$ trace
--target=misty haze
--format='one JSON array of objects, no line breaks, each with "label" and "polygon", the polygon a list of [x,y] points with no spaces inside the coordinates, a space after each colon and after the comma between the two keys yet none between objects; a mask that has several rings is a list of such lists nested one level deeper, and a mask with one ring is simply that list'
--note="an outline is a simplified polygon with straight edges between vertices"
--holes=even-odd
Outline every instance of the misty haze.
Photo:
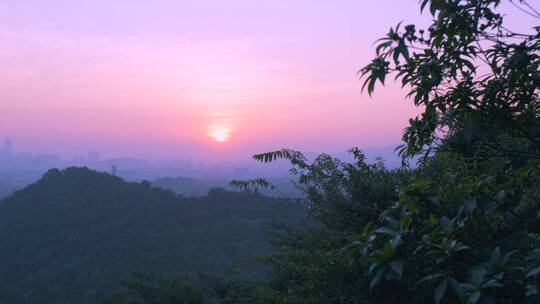
[{"label": "misty haze", "polygon": [[535,0],[349,0],[324,1],[172,0],[141,1],[26,0],[0,1],[0,304],[300,304],[399,303],[526,304],[540,303],[540,3]]}]

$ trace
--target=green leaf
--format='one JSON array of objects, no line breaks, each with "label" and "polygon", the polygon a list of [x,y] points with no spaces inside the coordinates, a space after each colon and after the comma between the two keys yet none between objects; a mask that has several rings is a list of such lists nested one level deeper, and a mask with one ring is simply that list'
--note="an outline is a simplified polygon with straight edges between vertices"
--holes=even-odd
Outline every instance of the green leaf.
[{"label": "green leaf", "polygon": [[534,268],[527,273],[526,277],[528,278],[532,277],[536,277],[540,272],[540,267],[535,267],[537,268]]},{"label": "green leaf", "polygon": [[444,295],[447,288],[447,280],[445,279],[438,285],[434,292],[435,302],[438,304],[440,303]]},{"label": "green leaf", "polygon": [[419,281],[418,282],[419,284],[424,282],[428,282],[433,280],[439,278],[445,277],[445,275],[441,274],[432,274],[434,275],[429,275],[423,278]]},{"label": "green leaf", "polygon": [[474,291],[468,298],[467,303],[469,304],[473,304],[477,303],[481,295],[481,292],[479,291]]},{"label": "green leaf", "polygon": [[381,227],[377,229],[376,228],[375,232],[383,234],[396,235],[397,233],[396,231],[388,227]]},{"label": "green leaf", "polygon": [[376,273],[374,277],[372,279],[370,283],[369,289],[370,291],[370,293],[373,289],[380,281],[384,271],[383,269],[379,269]]},{"label": "green leaf", "polygon": [[472,274],[471,281],[470,281],[473,285],[480,286],[482,283],[484,279],[486,272],[486,270],[482,268],[481,269],[475,270],[474,270]]},{"label": "green leaf", "polygon": [[377,266],[378,268],[379,264],[377,261],[376,263],[372,263],[369,268],[368,271],[371,274],[376,268]]},{"label": "green leaf", "polygon": [[390,263],[391,268],[393,271],[398,277],[401,280],[403,273],[404,263],[401,261],[395,261]]},{"label": "green leaf", "polygon": [[455,224],[456,220],[456,218],[449,219],[448,217],[444,216],[440,219],[440,221],[441,227],[445,230],[449,230],[453,228]]},{"label": "green leaf", "polygon": [[460,283],[453,278],[452,277],[448,277],[448,280],[450,287],[453,291],[460,301],[460,302],[464,302],[465,298],[465,292],[463,288]]}]

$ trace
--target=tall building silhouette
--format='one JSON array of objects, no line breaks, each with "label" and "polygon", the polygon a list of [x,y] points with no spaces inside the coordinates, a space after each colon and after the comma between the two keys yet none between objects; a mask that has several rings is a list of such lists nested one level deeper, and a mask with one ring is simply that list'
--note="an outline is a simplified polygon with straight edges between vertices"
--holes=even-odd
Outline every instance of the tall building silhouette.
[{"label": "tall building silhouette", "polygon": [[94,163],[99,161],[100,157],[100,155],[98,151],[89,151],[88,154],[88,160],[90,163]]},{"label": "tall building silhouette", "polygon": [[12,140],[10,138],[6,138],[4,141],[3,150],[4,153],[8,155],[11,155],[12,153]]}]

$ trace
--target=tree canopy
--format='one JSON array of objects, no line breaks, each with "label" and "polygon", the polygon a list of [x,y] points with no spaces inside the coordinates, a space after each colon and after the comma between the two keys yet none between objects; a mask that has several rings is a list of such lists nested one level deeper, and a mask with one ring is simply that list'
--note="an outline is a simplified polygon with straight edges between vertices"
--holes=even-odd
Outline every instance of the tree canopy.
[{"label": "tree canopy", "polygon": [[[402,83],[410,100],[423,111],[404,131],[401,152],[405,165],[397,169],[387,169],[382,160],[369,164],[360,149],[349,150],[355,161],[345,162],[323,153],[311,161],[299,151],[287,149],[255,155],[254,159],[265,163],[286,158],[291,164],[291,173],[297,177],[302,196],[296,199],[306,206],[314,224],[302,229],[277,224],[270,235],[276,251],[259,259],[272,269],[265,280],[241,280],[209,276],[169,278],[149,275],[134,275],[124,284],[120,293],[113,293],[104,303],[172,304],[177,303],[259,303],[263,304],[406,303],[539,303],[540,297],[540,27],[532,27],[528,33],[514,32],[505,21],[505,14],[500,10],[502,2],[517,7],[527,19],[540,20],[540,12],[526,0],[420,0],[420,9],[428,11],[433,21],[427,29],[419,29],[414,25],[397,24],[377,44],[374,60],[359,71],[365,89],[371,94],[391,76]],[[274,187],[263,178],[245,181],[233,181],[231,185],[242,188]],[[218,200],[230,194],[223,190],[212,190],[209,197]],[[411,160],[419,160],[415,166],[407,166]],[[158,193],[143,191],[144,197]],[[166,202],[170,194],[161,194]],[[52,172],[50,178],[54,179],[58,173]]]},{"label": "tree canopy", "polygon": [[[264,233],[275,218],[293,225],[305,217],[304,207],[281,204],[279,200],[253,193],[228,191],[214,188],[209,195],[198,197],[182,197],[162,188],[153,187],[147,182],[127,182],[117,177],[83,168],[68,168],[64,170],[50,170],[37,182],[0,201],[0,303],[24,303],[26,296],[29,303],[96,303],[98,292],[106,295],[132,272],[195,275],[201,272],[222,274],[231,269],[232,262],[249,260],[252,256],[270,254],[273,250]],[[262,276],[267,270],[258,266],[247,267],[250,271],[249,277]]]},{"label": "tree canopy", "polygon": [[[280,250],[268,260],[275,270],[271,284],[275,292],[274,303],[537,303],[540,271],[540,99],[540,27],[533,27],[530,33],[517,33],[508,27],[500,8],[501,0],[421,0],[420,9],[428,9],[434,21],[427,29],[418,29],[414,24],[394,26],[378,43],[374,60],[359,72],[369,95],[391,75],[400,80],[410,99],[424,111],[411,120],[403,135],[404,146],[399,150],[405,162],[417,156],[422,156],[416,167],[389,171],[382,163],[367,164],[360,150],[351,150],[357,161],[349,165],[323,154],[310,163],[301,153],[293,150],[283,150],[256,155],[255,160],[267,162],[282,158],[290,160],[293,174],[298,174],[310,212],[323,226],[299,233],[286,233],[278,243]],[[507,0],[531,18],[540,19],[538,11],[528,2]]]}]

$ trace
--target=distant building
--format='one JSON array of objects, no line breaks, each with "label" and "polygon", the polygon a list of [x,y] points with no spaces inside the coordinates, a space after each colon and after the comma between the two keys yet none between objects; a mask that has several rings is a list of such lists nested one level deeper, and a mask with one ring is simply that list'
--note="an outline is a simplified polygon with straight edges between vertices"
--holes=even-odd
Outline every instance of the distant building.
[{"label": "distant building", "polygon": [[73,156],[73,160],[72,161],[74,165],[79,165],[77,166],[85,165],[87,162],[87,158],[84,156]]},{"label": "distant building", "polygon": [[61,164],[61,159],[60,155],[56,154],[38,154],[40,155],[36,155],[33,159],[33,163],[35,168],[44,169],[56,168],[60,166]]},{"label": "distant building", "polygon": [[100,159],[100,153],[97,151],[89,151],[88,154],[88,160],[90,163],[94,163],[99,161]]},{"label": "distant building", "polygon": [[111,174],[114,176],[118,175],[117,174],[117,166],[115,165],[112,166],[112,170]]},{"label": "distant building", "polygon": [[7,155],[11,155],[12,153],[12,142],[10,138],[6,138],[4,141],[3,149],[3,153]]}]

